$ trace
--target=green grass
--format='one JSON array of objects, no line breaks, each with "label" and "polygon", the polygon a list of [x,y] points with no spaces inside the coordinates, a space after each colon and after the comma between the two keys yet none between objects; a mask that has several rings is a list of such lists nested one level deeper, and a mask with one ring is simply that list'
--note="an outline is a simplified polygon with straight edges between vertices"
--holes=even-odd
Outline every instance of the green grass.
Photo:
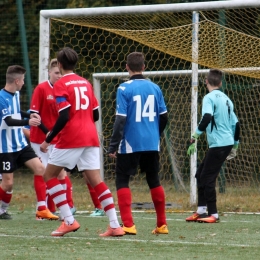
[{"label": "green grass", "polygon": [[185,223],[185,218],[189,214],[167,213],[167,220],[170,233],[167,235],[152,235],[151,232],[155,225],[155,213],[134,212],[134,218],[138,233],[136,236],[126,236],[119,238],[99,238],[98,234],[106,229],[108,222],[106,217],[90,218],[87,213],[76,214],[76,218],[82,226],[77,232],[68,234],[61,238],[53,238],[49,234],[60,225],[60,221],[36,221],[34,215],[34,211],[11,211],[13,220],[0,220],[0,260],[15,259],[74,259],[78,260],[89,259],[178,259],[186,260],[191,259],[226,259],[258,259],[260,251],[259,246],[260,222],[260,216],[256,215],[244,215],[228,214],[221,217],[221,222],[216,224]]},{"label": "green grass", "polygon": [[[74,192],[74,201],[77,208],[76,218],[82,226],[77,232],[68,234],[61,238],[53,238],[49,234],[60,225],[60,221],[35,221],[35,193],[33,187],[33,175],[17,172],[14,177],[14,192],[9,212],[13,215],[13,220],[0,220],[0,260],[19,259],[23,260],[46,259],[58,260],[69,259],[77,260],[90,259],[98,260],[109,259],[150,259],[213,260],[239,259],[247,260],[258,259],[260,254],[259,240],[260,234],[260,215],[254,214],[233,214],[225,213],[220,216],[221,222],[216,224],[185,223],[185,219],[190,213],[181,213],[167,212],[167,220],[170,233],[166,235],[152,235],[151,232],[156,224],[154,211],[138,211],[133,213],[138,233],[136,236],[126,236],[119,238],[101,238],[97,235],[107,229],[108,221],[106,217],[93,218],[89,217],[89,213],[93,208],[86,186],[80,176],[72,177]],[[141,191],[133,186],[134,194],[134,201],[149,201],[149,190],[146,188]],[[168,190],[170,196],[181,203],[182,199],[188,201],[188,195],[183,194],[179,197]],[[115,196],[115,189],[112,181],[109,186]]]}]

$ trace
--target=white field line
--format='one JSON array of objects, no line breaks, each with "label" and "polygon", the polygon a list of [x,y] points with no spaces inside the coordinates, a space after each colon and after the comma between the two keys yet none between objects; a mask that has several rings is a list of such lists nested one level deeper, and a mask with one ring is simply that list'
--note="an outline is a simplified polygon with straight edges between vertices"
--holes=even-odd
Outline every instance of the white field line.
[{"label": "white field line", "polygon": [[60,237],[44,236],[34,235],[36,236],[24,235],[12,235],[0,234],[0,237],[12,237],[17,238],[32,239],[36,238],[37,240],[40,239],[68,239],[98,241],[102,240],[111,241],[130,242],[151,243],[172,244],[181,244],[200,245],[215,246],[219,246],[219,247],[223,246],[228,247],[226,246],[235,247],[246,247],[250,248],[259,247],[259,245],[241,244],[222,244],[218,243],[198,242],[188,242],[184,241],[166,240],[149,240],[131,239],[125,238],[126,236],[122,238],[95,238],[75,237]]}]

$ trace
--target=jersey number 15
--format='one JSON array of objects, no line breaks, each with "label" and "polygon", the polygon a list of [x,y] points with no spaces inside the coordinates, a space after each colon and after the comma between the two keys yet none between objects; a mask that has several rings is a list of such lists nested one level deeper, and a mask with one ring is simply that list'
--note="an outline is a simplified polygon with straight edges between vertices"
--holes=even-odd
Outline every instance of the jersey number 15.
[{"label": "jersey number 15", "polygon": [[[75,87],[74,89],[76,101],[76,110],[80,110],[81,109],[86,110],[88,108],[89,104],[89,98],[86,94],[87,90],[87,87],[83,86],[81,87]],[[81,100],[83,100],[81,99],[85,100],[84,105]]]}]

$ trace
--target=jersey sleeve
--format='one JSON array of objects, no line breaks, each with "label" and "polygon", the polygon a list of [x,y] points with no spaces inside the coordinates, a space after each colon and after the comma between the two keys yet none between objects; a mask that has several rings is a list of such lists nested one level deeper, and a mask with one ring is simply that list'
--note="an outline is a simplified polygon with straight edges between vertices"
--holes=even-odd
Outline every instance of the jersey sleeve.
[{"label": "jersey sleeve", "polygon": [[160,115],[163,114],[167,113],[167,109],[165,103],[163,95],[160,89],[160,94],[159,98],[160,96],[159,101],[159,113]]},{"label": "jersey sleeve", "polygon": [[30,111],[34,112],[39,113],[40,109],[40,108],[42,101],[41,101],[43,97],[42,89],[38,86],[34,89],[33,93],[30,107]]},{"label": "jersey sleeve", "polygon": [[127,114],[127,105],[126,92],[126,88],[123,86],[119,86],[117,91],[116,106],[116,115],[126,116]]},{"label": "jersey sleeve", "polygon": [[202,110],[202,118],[204,114],[208,114],[213,115],[214,113],[214,104],[213,104],[211,99],[206,95],[203,99]]},{"label": "jersey sleeve", "polygon": [[1,118],[4,119],[8,116],[11,116],[11,114],[8,108],[9,106],[7,102],[6,103],[5,99],[1,98],[0,101],[0,108]]},{"label": "jersey sleeve", "polygon": [[67,88],[61,81],[57,81],[54,86],[54,95],[57,103],[58,109],[59,112],[64,109],[71,106],[71,105],[68,100],[69,100],[69,98]]}]

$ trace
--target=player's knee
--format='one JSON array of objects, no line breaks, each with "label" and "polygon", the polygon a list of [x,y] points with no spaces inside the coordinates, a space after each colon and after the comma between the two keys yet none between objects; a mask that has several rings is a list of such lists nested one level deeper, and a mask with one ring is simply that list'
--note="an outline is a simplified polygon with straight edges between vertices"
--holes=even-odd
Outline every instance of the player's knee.
[{"label": "player's knee", "polygon": [[161,185],[160,182],[158,173],[147,173],[146,176],[147,183],[150,189],[152,189],[160,186]]},{"label": "player's knee", "polygon": [[129,183],[130,175],[121,174],[117,174],[116,177],[116,189],[118,190],[122,188],[129,188]]},{"label": "player's knee", "polygon": [[39,175],[43,175],[45,170],[45,168],[43,164],[39,162],[40,163],[37,163],[33,169],[34,174]]}]

